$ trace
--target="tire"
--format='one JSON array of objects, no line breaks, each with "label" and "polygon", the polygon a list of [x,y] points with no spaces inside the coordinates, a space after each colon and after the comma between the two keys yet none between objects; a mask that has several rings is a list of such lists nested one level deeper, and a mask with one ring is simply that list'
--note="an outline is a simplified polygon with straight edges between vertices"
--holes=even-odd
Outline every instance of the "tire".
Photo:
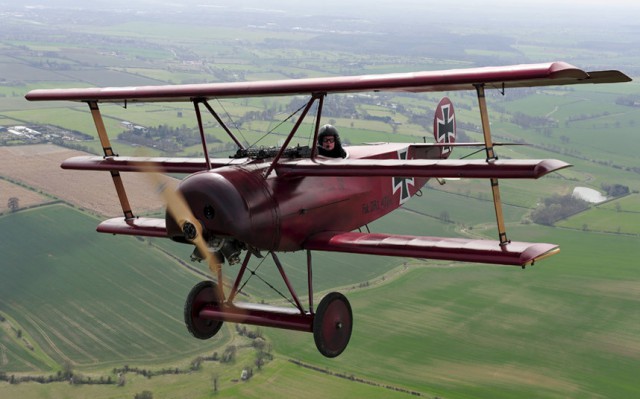
[{"label": "tire", "polygon": [[219,331],[222,326],[223,322],[221,321],[202,318],[199,315],[200,310],[206,305],[212,304],[217,305],[221,304],[218,295],[218,288],[215,282],[209,281],[202,281],[193,287],[189,294],[185,303],[184,312],[184,316],[185,324],[189,332],[196,338],[203,340],[211,338]]},{"label": "tire", "polygon": [[346,348],[348,344],[352,333],[353,321],[352,310],[349,302],[343,294],[336,292],[331,292],[323,298],[318,306],[314,316],[313,327],[314,341],[319,352],[324,356],[330,358],[338,357]]}]

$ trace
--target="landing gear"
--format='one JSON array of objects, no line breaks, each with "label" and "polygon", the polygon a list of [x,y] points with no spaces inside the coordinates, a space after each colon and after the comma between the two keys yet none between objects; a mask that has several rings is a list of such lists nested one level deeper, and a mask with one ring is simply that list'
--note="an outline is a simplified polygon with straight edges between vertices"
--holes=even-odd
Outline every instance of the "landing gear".
[{"label": "landing gear", "polygon": [[343,294],[336,292],[331,292],[322,299],[316,311],[313,323],[313,333],[316,346],[320,353],[326,357],[331,358],[338,356],[344,351],[348,344],[350,339],[353,324],[352,309],[347,299]]},{"label": "landing gear", "polygon": [[240,284],[251,256],[248,252],[228,296],[223,293],[221,287],[211,281],[203,281],[194,286],[187,298],[184,310],[185,323],[189,332],[198,339],[206,340],[216,335],[224,322],[239,323],[307,332],[312,332],[317,349],[324,357],[333,358],[339,356],[346,348],[350,340],[353,326],[352,310],[348,300],[342,293],[331,292],[321,300],[314,314],[313,310],[313,294],[310,255],[308,257],[308,268],[309,308],[304,308],[275,253],[271,255],[291,295],[291,303],[296,307],[280,307],[261,304],[235,303],[233,300],[239,292]]},{"label": "landing gear", "polygon": [[205,305],[220,305],[221,302],[218,296],[219,291],[216,283],[209,281],[202,281],[193,287],[187,298],[184,309],[184,317],[186,326],[189,332],[196,338],[203,340],[213,337],[220,329],[223,323],[222,321],[205,318],[200,317],[200,312]]}]

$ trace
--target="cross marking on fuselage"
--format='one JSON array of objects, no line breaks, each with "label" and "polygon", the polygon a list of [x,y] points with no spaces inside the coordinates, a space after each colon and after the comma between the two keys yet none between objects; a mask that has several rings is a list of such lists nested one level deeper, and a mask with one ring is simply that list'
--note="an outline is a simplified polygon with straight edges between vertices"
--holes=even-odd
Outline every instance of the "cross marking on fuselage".
[{"label": "cross marking on fuselage", "polygon": [[[400,189],[400,198],[399,202],[401,205],[407,201],[411,197],[409,189],[409,185],[414,186],[415,182],[414,178],[404,177],[394,177],[392,182],[394,195]],[[403,160],[407,159],[408,153],[408,147],[402,150],[398,151],[398,158]]]}]

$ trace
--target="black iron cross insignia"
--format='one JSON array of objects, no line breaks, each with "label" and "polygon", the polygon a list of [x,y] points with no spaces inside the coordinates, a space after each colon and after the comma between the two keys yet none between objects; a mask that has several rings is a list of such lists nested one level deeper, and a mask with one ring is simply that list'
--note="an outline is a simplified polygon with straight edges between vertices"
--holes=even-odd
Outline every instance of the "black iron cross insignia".
[{"label": "black iron cross insignia", "polygon": [[[455,119],[452,113],[451,114],[450,106],[447,104],[441,107],[443,119],[437,118],[437,143],[451,143],[455,141]],[[442,153],[445,154],[450,152],[452,148],[450,147],[442,147]]]},{"label": "black iron cross insignia", "polygon": [[[415,182],[413,177],[393,177],[393,194],[400,190],[400,203],[401,205],[407,201],[410,198],[409,185],[414,186]],[[408,148],[398,151],[398,158],[403,160],[407,159]]]}]

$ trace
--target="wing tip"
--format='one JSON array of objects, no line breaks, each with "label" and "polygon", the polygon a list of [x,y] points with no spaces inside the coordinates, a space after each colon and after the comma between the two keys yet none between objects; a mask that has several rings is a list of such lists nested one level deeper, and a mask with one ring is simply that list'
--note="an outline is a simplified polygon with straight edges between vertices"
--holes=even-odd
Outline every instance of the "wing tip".
[{"label": "wing tip", "polygon": [[543,260],[559,253],[560,251],[560,247],[554,244],[536,243],[523,252],[521,258],[521,265],[524,269],[525,266],[531,266],[538,262],[538,261]]},{"label": "wing tip", "polygon": [[554,159],[546,159],[543,160],[535,166],[534,171],[535,177],[538,178],[550,173],[554,172],[573,166],[573,165],[563,161]]}]

